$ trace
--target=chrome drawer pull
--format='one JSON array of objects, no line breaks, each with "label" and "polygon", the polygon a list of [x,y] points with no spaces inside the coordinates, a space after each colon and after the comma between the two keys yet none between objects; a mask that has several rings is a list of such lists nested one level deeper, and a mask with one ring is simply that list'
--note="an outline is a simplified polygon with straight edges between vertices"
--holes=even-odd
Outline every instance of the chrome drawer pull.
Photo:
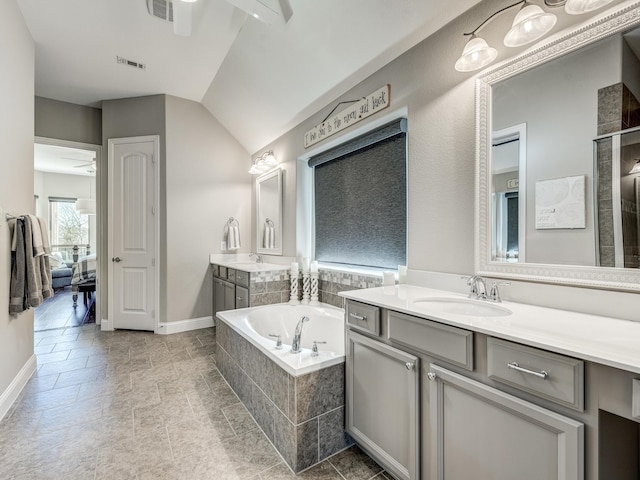
[{"label": "chrome drawer pull", "polygon": [[549,375],[547,371],[541,370],[543,371],[538,372],[521,367],[515,362],[511,362],[507,364],[508,368],[511,369],[524,373],[538,377],[538,378],[547,379],[548,375]]},{"label": "chrome drawer pull", "polygon": [[350,313],[349,315],[357,321],[366,321],[367,319],[366,315],[361,316],[354,313]]}]

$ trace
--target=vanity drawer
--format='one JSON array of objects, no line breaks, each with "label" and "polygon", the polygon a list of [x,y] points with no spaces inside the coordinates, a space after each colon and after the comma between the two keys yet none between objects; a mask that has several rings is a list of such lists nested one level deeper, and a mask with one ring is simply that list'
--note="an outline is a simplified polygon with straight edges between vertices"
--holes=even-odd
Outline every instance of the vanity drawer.
[{"label": "vanity drawer", "polygon": [[374,306],[348,300],[346,306],[346,321],[350,328],[364,332],[372,333],[378,336],[380,333],[380,309]]},{"label": "vanity drawer", "polygon": [[235,270],[231,268],[227,268],[227,279],[231,282],[235,283],[236,281],[236,270]]},{"label": "vanity drawer", "polygon": [[515,387],[537,396],[574,409],[580,411],[584,411],[584,361],[507,341],[489,337],[487,341],[488,359],[488,376],[492,379]]},{"label": "vanity drawer", "polygon": [[392,311],[388,312],[388,339],[393,343],[404,345],[414,350],[430,356],[436,357],[469,370],[473,370],[473,332],[424,319]]},{"label": "vanity drawer", "polygon": [[236,270],[235,273],[235,280],[238,285],[243,285],[241,286],[248,287],[249,285],[249,273],[247,272]]},{"label": "vanity drawer", "polygon": [[223,279],[227,279],[227,267],[223,266],[219,266],[219,277]]}]

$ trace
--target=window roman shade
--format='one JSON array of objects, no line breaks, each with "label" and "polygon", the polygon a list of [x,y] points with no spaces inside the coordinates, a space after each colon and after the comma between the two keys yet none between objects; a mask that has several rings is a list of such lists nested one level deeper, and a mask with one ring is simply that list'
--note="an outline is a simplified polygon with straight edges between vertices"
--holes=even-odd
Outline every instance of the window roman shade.
[{"label": "window roman shade", "polygon": [[315,258],[319,261],[396,269],[398,265],[406,265],[406,219],[407,215],[406,182],[406,119],[399,119],[310,159],[309,165],[314,167],[315,215]]}]

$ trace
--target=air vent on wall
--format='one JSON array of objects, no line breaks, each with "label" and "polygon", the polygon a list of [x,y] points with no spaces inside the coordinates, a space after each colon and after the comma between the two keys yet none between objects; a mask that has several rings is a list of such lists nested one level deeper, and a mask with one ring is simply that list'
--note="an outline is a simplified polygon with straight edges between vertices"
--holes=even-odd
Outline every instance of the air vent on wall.
[{"label": "air vent on wall", "polygon": [[173,3],[169,0],[147,0],[147,7],[150,14],[157,17],[170,22],[173,22]]},{"label": "air vent on wall", "polygon": [[129,60],[123,57],[117,56],[117,63],[120,64],[136,68],[141,70],[145,70],[146,69],[146,65],[139,62],[134,62],[136,61]]}]

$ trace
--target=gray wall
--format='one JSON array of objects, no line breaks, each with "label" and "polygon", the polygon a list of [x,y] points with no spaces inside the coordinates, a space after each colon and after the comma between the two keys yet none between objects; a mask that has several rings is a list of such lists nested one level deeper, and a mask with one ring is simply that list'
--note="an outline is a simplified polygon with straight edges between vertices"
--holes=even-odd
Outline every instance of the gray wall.
[{"label": "gray wall", "polygon": [[[284,255],[295,255],[309,247],[310,240],[296,244],[296,234],[309,236],[307,227],[299,227],[308,216],[305,195],[298,195],[303,175],[296,165],[298,158],[310,154],[303,147],[303,133],[321,122],[339,101],[357,99],[388,83],[391,87],[391,106],[388,112],[405,108],[408,113],[408,266],[420,278],[436,286],[443,277],[437,273],[468,274],[474,272],[475,148],[475,75],[456,72],[453,67],[465,44],[462,32],[468,31],[504,5],[497,1],[488,0],[478,5],[326,106],[323,110],[312,116],[270,144],[255,152],[255,156],[271,148],[285,170],[284,239]],[[628,318],[639,295],[619,292],[600,291],[523,282],[513,282],[512,286],[504,291],[504,298],[554,307]],[[363,125],[369,124],[387,113],[380,113],[345,131],[345,135]],[[498,28],[498,20],[487,27],[487,34]],[[335,137],[330,137],[317,147],[331,143]],[[453,275],[451,283],[458,284]],[[598,300],[586,302],[585,298]]]},{"label": "gray wall", "polygon": [[[113,138],[152,135],[160,135],[160,322],[170,322],[210,316],[212,312],[212,284],[208,269],[208,254],[219,252],[225,222],[231,215],[239,219],[243,235],[243,251],[249,251],[251,204],[251,177],[247,172],[250,166],[250,156],[204,107],[198,103],[166,95],[103,101],[103,150],[107,156],[108,139]],[[105,175],[101,177],[104,206],[107,198],[107,179]],[[108,241],[107,215],[103,215],[103,237]],[[101,264],[105,284],[108,263],[104,260]],[[106,259],[107,245],[105,240],[102,258]],[[103,294],[103,306],[106,313],[106,294]]]},{"label": "gray wall", "polygon": [[242,247],[240,252],[248,252],[251,240],[251,196],[252,176],[247,173],[250,166],[250,155],[210,113],[199,103],[171,96],[166,96],[166,210],[165,214],[166,230],[166,255],[165,260],[167,308],[164,313],[168,322],[210,316],[212,312],[212,281],[208,262],[210,253],[221,253],[220,247],[224,226],[230,216],[239,220]]},{"label": "gray wall", "polygon": [[[103,101],[102,108],[102,133],[104,166],[109,160],[108,139],[152,135],[160,135],[160,187],[161,191],[159,208],[160,214],[160,231],[161,239],[166,237],[166,198],[162,193],[165,184],[166,174],[166,137],[165,114],[165,95],[155,95],[142,97]],[[102,251],[98,253],[101,269],[102,298],[100,298],[102,317],[107,319],[109,314],[107,301],[108,297],[107,285],[108,259],[107,259],[109,232],[107,213],[108,197],[108,173],[106,168],[101,171],[100,182],[100,193],[103,209],[100,221],[102,228]],[[161,240],[160,244],[161,248],[160,291],[166,293],[166,242]],[[161,294],[160,305],[161,312],[166,312],[166,295]]]},{"label": "gray wall", "polygon": [[41,97],[35,97],[35,135],[41,137],[65,140],[98,145],[102,145],[102,114],[101,109],[73,104]]},{"label": "gray wall", "polygon": [[[527,145],[526,262],[531,263],[567,264],[594,266],[596,261],[593,184],[594,160],[592,139],[597,136],[598,114],[598,89],[621,81],[622,69],[622,38],[617,36],[502,82],[493,89],[493,129],[498,130],[522,123],[527,123]],[[541,230],[535,229],[535,182],[577,175],[586,175],[586,228]]]},{"label": "gray wall", "polygon": [[0,62],[3,66],[3,73],[0,77],[0,104],[2,108],[0,115],[0,141],[3,151],[0,162],[0,206],[2,213],[0,220],[0,324],[0,395],[4,393],[21,369],[33,354],[33,309],[15,317],[8,316],[8,308],[11,250],[9,233],[4,216],[5,212],[17,214],[34,213],[33,190],[33,159],[34,145],[33,141],[34,109],[34,44],[15,1],[11,0],[3,3],[2,15],[0,15]]}]

